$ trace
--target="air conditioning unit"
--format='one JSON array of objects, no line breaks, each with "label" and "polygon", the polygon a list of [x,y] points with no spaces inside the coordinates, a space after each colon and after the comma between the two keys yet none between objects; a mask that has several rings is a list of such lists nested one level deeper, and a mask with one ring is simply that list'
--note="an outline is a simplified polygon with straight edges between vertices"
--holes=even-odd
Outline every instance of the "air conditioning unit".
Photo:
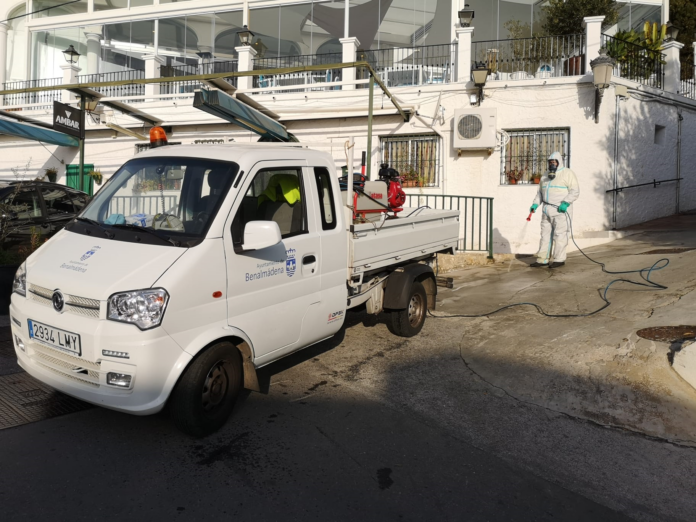
[{"label": "air conditioning unit", "polygon": [[454,136],[453,145],[454,149],[463,150],[492,149],[496,147],[497,141],[496,133],[497,129],[497,110],[494,108],[478,108],[458,109],[454,111]]}]

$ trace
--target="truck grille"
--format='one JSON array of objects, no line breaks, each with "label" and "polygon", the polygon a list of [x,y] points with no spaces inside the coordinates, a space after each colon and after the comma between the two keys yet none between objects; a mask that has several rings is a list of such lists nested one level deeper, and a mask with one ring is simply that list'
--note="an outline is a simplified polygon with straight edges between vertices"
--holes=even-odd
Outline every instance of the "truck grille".
[{"label": "truck grille", "polygon": [[36,364],[61,376],[93,387],[99,387],[101,368],[100,363],[95,363],[39,345],[38,343],[32,343],[30,356]]},{"label": "truck grille", "polygon": [[[96,318],[98,319],[100,314],[100,303],[98,300],[66,294],[64,294],[65,302],[65,312],[87,317]],[[32,300],[46,306],[52,306],[52,298],[54,291],[37,285],[29,284],[29,291]]]}]

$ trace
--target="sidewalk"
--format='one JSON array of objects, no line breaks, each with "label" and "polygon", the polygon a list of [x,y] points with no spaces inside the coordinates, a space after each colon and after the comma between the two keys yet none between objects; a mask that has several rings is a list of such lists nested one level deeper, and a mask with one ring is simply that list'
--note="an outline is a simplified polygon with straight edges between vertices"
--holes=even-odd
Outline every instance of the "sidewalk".
[{"label": "sidewalk", "polygon": [[[668,286],[667,290],[648,289],[623,283],[614,284],[607,295],[612,306],[596,315],[584,318],[546,318],[529,306],[514,308],[486,318],[470,319],[432,319],[462,330],[461,354],[468,366],[484,380],[523,402],[535,403],[551,410],[605,425],[612,425],[696,446],[696,391],[670,367],[670,345],[638,338],[636,331],[648,327],[696,324],[696,272],[696,243],[696,216],[678,216],[640,225],[641,232],[585,251],[594,259],[607,263],[608,270],[631,270],[645,267],[664,257],[671,261],[668,267],[651,275],[652,280]],[[475,267],[446,274],[454,279],[454,289],[440,289],[437,315],[478,314],[515,302],[535,302],[548,313],[579,313],[593,311],[604,304],[598,295],[611,280],[622,277],[640,282],[639,275],[609,275],[578,253],[573,253],[563,268],[556,270],[528,268],[535,258],[529,257],[485,267]],[[674,253],[645,253],[666,248]]]}]

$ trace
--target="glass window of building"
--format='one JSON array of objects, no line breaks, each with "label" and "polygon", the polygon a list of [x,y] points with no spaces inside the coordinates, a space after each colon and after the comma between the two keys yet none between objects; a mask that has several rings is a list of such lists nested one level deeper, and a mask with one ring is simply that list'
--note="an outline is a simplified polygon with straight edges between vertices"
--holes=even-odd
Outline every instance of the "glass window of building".
[{"label": "glass window of building", "polygon": [[[350,10],[350,35],[358,38],[361,49],[381,49],[446,44],[451,43],[452,17],[452,0],[352,0]],[[337,17],[332,21],[324,17],[318,19],[318,25],[333,35],[337,39],[343,36],[343,20]],[[323,7],[318,11],[327,11]]]},{"label": "glass window of building", "polygon": [[34,14],[33,16],[37,18],[46,17],[63,16],[65,15],[87,13],[88,0],[82,0],[66,5],[66,0],[33,0],[33,11],[41,11]]},{"label": "glass window of building", "polygon": [[231,11],[233,12],[216,13],[214,23],[215,31],[213,57],[214,61],[222,63],[237,59],[235,47],[239,47],[240,43],[237,33],[243,26],[243,15],[242,11]]},{"label": "glass window of building", "polygon": [[155,50],[154,40],[155,36],[154,32],[155,26],[154,20],[143,20],[139,21],[104,25],[99,52],[100,53],[98,72],[105,73],[132,69],[137,70],[144,70],[145,66],[142,56],[148,54],[153,54]]},{"label": "glass window of building", "polygon": [[[633,29],[641,33],[646,21],[652,23],[661,23],[661,6],[651,5],[638,1],[619,1],[619,21],[615,30],[626,31]],[[607,31],[609,34],[613,31]]]},{"label": "glass window of building", "polygon": [[[104,11],[108,10],[130,8],[151,5],[153,5],[153,0],[94,0],[94,11]],[[164,3],[161,0],[160,3]]]},{"label": "glass window of building", "polygon": [[8,22],[6,67],[5,76],[6,81],[18,81],[26,79],[27,67],[26,25],[26,17],[17,18],[25,13],[25,6],[22,6],[9,13],[9,18],[15,18]]},{"label": "glass window of building", "polygon": [[33,79],[58,78],[63,76],[61,65],[66,63],[63,51],[72,45],[80,55],[77,64],[82,70],[86,69],[87,50],[85,33],[78,27],[32,32],[32,75]]}]

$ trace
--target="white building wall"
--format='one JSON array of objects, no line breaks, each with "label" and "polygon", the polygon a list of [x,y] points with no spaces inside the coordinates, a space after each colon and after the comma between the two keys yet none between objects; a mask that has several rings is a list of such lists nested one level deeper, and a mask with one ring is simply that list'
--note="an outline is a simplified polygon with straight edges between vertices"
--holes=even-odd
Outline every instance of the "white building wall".
[{"label": "white building wall", "polygon": [[[498,129],[516,129],[570,127],[571,166],[580,181],[581,197],[574,205],[574,231],[582,246],[611,240],[612,196],[604,191],[613,187],[614,121],[616,106],[613,89],[608,90],[602,103],[599,124],[594,123],[594,91],[590,82],[570,83],[566,80],[507,85],[503,82],[489,82],[482,106],[497,108]],[[413,193],[494,197],[494,250],[498,253],[534,253],[538,246],[539,216],[528,223],[526,219],[538,185],[500,185],[501,151],[467,151],[459,155],[452,147],[453,115],[456,108],[469,107],[469,94],[456,85],[400,89],[396,94],[403,105],[417,108],[419,116],[405,123],[378,93],[375,97],[377,115],[389,109],[393,114],[376,116],[374,121],[372,173],[376,177],[379,163],[379,135],[437,133],[442,136],[442,165],[438,187],[406,190]],[[350,117],[350,108],[366,107],[367,92],[361,89],[353,92],[341,91],[288,95],[263,95],[257,99],[279,113],[288,115],[287,128],[304,143],[332,154],[338,167],[345,164],[344,143],[351,135],[356,142],[355,171],[359,169],[360,152],[367,148],[367,117]],[[619,186],[676,178],[677,107],[632,98],[622,104],[619,153]],[[191,100],[142,105],[143,110],[166,120],[165,124],[175,125],[172,140],[190,143],[196,138],[226,137],[241,141],[256,141],[256,135],[229,124],[223,124],[191,106]],[[59,158],[68,163],[77,163],[77,149],[15,141],[7,137],[0,137],[0,178],[12,178],[11,168],[24,165],[31,157],[31,178],[48,166],[59,166],[59,172],[65,173]],[[666,183],[656,188],[645,187],[626,190],[618,196],[618,228],[674,213],[676,209],[676,183]],[[135,139],[120,135],[114,140],[112,130],[89,133],[86,149],[86,163],[94,163],[107,177],[134,154]],[[691,146],[696,135],[696,111],[684,109],[683,113],[681,211],[696,208],[696,148]],[[431,120],[439,98],[444,110],[444,122]],[[665,127],[662,143],[655,143],[655,124]],[[119,124],[128,125],[126,117],[119,117]],[[319,110],[326,110],[326,117],[319,118]]]}]

